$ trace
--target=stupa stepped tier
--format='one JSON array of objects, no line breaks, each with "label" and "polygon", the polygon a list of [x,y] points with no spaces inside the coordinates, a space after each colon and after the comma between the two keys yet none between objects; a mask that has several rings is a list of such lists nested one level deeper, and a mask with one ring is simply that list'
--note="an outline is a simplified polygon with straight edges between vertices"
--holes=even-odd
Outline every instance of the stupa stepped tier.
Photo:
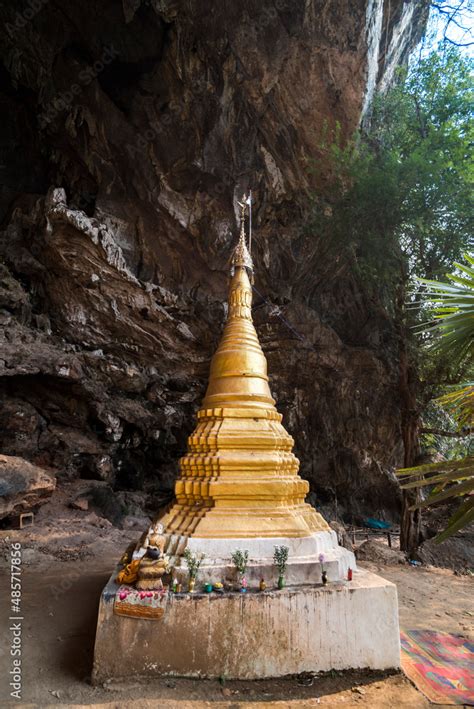
[{"label": "stupa stepped tier", "polygon": [[[101,594],[94,656],[93,683],[128,677],[172,675],[194,677],[253,679],[349,668],[391,669],[400,666],[400,644],[396,586],[356,566],[353,553],[338,545],[336,534],[314,508],[304,501],[310,487],[298,474],[299,463],[292,451],[294,442],[283,426],[269,388],[267,364],[252,321],[252,263],[246,244],[243,213],[240,235],[232,260],[227,319],[220,343],[212,361],[208,386],[186,454],[180,461],[174,502],[126,552]],[[281,570],[278,554],[288,553],[286,569]],[[245,570],[239,561],[249,554]]]},{"label": "stupa stepped tier", "polygon": [[321,581],[320,554],[324,554],[326,571],[330,580],[345,578],[349,567],[356,568],[353,553],[338,546],[337,537],[320,514],[304,500],[310,487],[298,474],[299,462],[292,451],[295,442],[285,429],[270,392],[266,361],[252,319],[252,262],[247,247],[242,219],[240,237],[232,259],[232,272],[228,300],[228,316],[220,344],[212,359],[207,392],[197,416],[197,426],[189,438],[187,454],[180,460],[180,474],[175,486],[175,502],[160,520],[169,538],[167,551],[178,571],[184,547],[205,554],[202,570],[202,578],[215,581],[230,576],[230,554],[237,548],[248,550],[250,559],[247,574],[250,581],[272,573],[274,546],[283,544],[289,548],[288,583],[296,584]]}]

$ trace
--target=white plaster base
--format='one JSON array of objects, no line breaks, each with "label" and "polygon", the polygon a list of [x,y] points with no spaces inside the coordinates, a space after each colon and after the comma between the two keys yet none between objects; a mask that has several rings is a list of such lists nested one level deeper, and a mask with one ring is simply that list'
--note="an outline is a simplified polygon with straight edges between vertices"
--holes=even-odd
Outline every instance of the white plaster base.
[{"label": "white plaster base", "polygon": [[199,578],[202,582],[214,582],[222,580],[228,584],[237,581],[236,572],[232,565],[231,553],[237,549],[249,551],[249,562],[246,573],[247,581],[257,583],[262,577],[268,582],[275,580],[276,572],[273,557],[275,545],[283,545],[289,547],[289,559],[285,577],[287,585],[295,585],[320,583],[322,567],[319,558],[320,553],[324,555],[324,567],[329,581],[340,581],[346,579],[349,568],[356,569],[356,560],[352,552],[338,545],[337,535],[334,530],[317,532],[307,537],[297,538],[249,538],[221,539],[192,537],[188,538],[171,536],[168,541],[167,552],[170,556],[173,567],[173,574],[184,583],[187,578],[187,566],[181,555],[185,546],[195,553],[204,553],[205,557],[200,569]]},{"label": "white plaster base", "polygon": [[174,676],[253,679],[309,672],[356,668],[385,669],[398,668],[400,663],[400,648],[396,585],[364,570],[355,572],[353,581],[323,586],[309,586],[288,587],[280,591],[215,594],[171,594],[167,597],[164,616],[159,620],[129,618],[113,614],[114,597],[117,587],[114,574],[102,593],[100,604],[94,658],[93,682],[97,684],[109,679],[136,676]]}]

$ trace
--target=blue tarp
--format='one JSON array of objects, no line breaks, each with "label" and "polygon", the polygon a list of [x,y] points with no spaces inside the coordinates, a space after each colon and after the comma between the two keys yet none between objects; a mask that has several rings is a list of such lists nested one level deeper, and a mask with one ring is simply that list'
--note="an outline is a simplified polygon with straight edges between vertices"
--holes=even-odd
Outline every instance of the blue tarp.
[{"label": "blue tarp", "polygon": [[364,520],[364,525],[369,528],[379,530],[383,530],[391,528],[392,524],[384,521],[373,519],[375,518],[368,518]]}]

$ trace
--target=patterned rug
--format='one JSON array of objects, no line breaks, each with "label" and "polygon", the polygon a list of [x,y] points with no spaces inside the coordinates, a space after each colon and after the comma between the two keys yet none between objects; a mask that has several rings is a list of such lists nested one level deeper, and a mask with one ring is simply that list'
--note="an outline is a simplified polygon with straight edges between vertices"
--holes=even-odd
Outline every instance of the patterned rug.
[{"label": "patterned rug", "polygon": [[425,630],[401,631],[401,662],[404,672],[422,693],[432,702],[437,704],[474,706],[474,645],[461,636]]}]

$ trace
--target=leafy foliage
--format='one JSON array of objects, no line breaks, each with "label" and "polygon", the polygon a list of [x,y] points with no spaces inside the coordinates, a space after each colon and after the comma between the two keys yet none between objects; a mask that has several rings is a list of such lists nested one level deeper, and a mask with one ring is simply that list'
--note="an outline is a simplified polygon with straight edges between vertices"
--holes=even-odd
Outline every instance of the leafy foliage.
[{"label": "leafy foliage", "polygon": [[246,550],[243,551],[238,549],[231,553],[231,558],[233,563],[240,575],[244,575],[247,567],[248,562],[249,552]]},{"label": "leafy foliage", "polygon": [[[474,395],[473,384],[469,383],[460,388],[460,384],[451,386],[448,391],[441,396],[432,400],[423,411],[423,425],[421,429],[421,442],[422,454],[434,460],[439,459],[452,460],[474,454],[474,437],[471,432],[473,425],[469,411],[462,404],[464,397],[467,403]],[[462,420],[463,413],[467,414],[467,418]],[[456,405],[459,400],[459,407]]]},{"label": "leafy foliage", "polygon": [[455,498],[461,498],[461,504],[449,520],[446,529],[435,537],[436,542],[440,543],[454,534],[461,529],[474,522],[474,457],[470,456],[464,459],[453,461],[447,461],[398,470],[397,475],[404,480],[402,487],[406,489],[423,487],[429,485],[435,485],[434,489],[424,501],[417,503],[416,507],[421,508],[427,507],[440,502],[445,502]]},{"label": "leafy foliage", "polygon": [[284,576],[286,570],[289,552],[289,547],[282,545],[275,545],[273,560],[278,569],[279,575],[280,577]]},{"label": "leafy foliage", "polygon": [[[413,391],[421,410],[442,392],[454,430],[470,426],[472,407],[472,384],[466,382],[461,389],[446,392],[446,382],[458,382],[471,371],[472,353],[473,261],[468,257],[468,265],[457,264],[450,283],[438,283],[448,269],[470,248],[474,215],[471,197],[473,182],[473,104],[472,59],[464,57],[456,47],[445,46],[444,52],[436,51],[400,72],[396,85],[375,100],[369,127],[345,143],[338,126],[332,134],[326,129],[321,145],[322,165],[332,164],[330,180],[316,165],[314,171],[321,184],[313,200],[312,220],[308,227],[334,252],[334,263],[345,260],[356,273],[371,297],[391,314],[399,337],[400,363],[406,375],[400,377],[401,397],[405,407],[402,413],[402,427],[417,426],[417,416],[413,414]],[[462,468],[466,478],[440,480],[435,484],[445,486],[421,505],[469,494],[469,472]],[[457,528],[471,518],[469,496],[448,529]],[[423,340],[415,337],[414,326],[425,321],[427,311],[435,304],[434,322],[422,328]],[[440,475],[444,465],[450,475],[459,461],[449,461],[436,470]],[[410,442],[405,452],[409,460],[414,458],[415,448]],[[431,473],[420,481],[421,487],[430,483]],[[408,308],[409,290],[414,283],[415,289]],[[401,478],[413,472],[409,469],[400,473]],[[412,441],[414,436],[406,435],[403,440]]]},{"label": "leafy foliage", "polygon": [[323,175],[315,169],[321,180],[321,187],[314,199],[312,229],[333,245],[338,254],[345,253],[354,263],[370,287],[375,286],[390,308],[394,286],[414,275],[437,279],[468,247],[474,218],[470,194],[473,178],[472,162],[469,158],[473,137],[472,102],[472,63],[452,47],[442,53],[434,52],[407,71],[401,71],[396,86],[375,100],[369,130],[343,145],[339,129],[330,137],[326,128],[320,150],[333,166],[329,187],[325,184]]},{"label": "leafy foliage", "polygon": [[[428,292],[428,297],[436,303],[434,311],[436,325],[428,324],[422,329],[436,336],[433,344],[440,355],[454,358],[460,368],[464,363],[470,373],[473,369],[474,356],[474,268],[474,259],[466,255],[466,260],[470,266],[455,264],[461,274],[450,274],[451,284],[425,281],[432,290]],[[461,503],[455,514],[451,517],[445,530],[435,538],[439,543],[474,521],[474,455],[460,459],[398,470],[397,475],[403,479],[403,489],[420,488],[430,485],[435,486],[430,495],[422,503],[417,503],[416,507],[421,508],[456,498],[461,498]],[[474,428],[474,385],[470,383],[457,390],[446,393],[438,401],[451,409],[451,413],[459,430]]]},{"label": "leafy foliage", "polygon": [[188,568],[189,574],[190,579],[196,579],[199,569],[205,556],[203,553],[198,556],[197,554],[193,553],[190,549],[186,548],[183,555],[185,559]]},{"label": "leafy foliage", "polygon": [[[454,263],[461,274],[453,273],[448,276],[452,284],[420,279],[429,289],[424,295],[435,304],[434,315],[435,321],[432,325],[423,327],[424,332],[434,332],[443,336],[434,340],[433,347],[440,356],[450,357],[460,369],[466,362],[472,366],[474,355],[474,259],[466,253],[465,258],[469,265]],[[469,390],[462,397],[452,395],[445,399],[446,403],[456,403],[458,409],[462,401],[469,403]]]},{"label": "leafy foliage", "polygon": [[458,430],[462,431],[464,428],[474,429],[474,382],[471,382],[460,389],[449,392],[438,398],[438,403],[450,411],[458,426]]},{"label": "leafy foliage", "polygon": [[[407,380],[417,397],[420,411],[445,390],[446,384],[459,380],[459,364],[451,356],[442,358],[436,348],[426,349],[415,335],[415,326],[426,321],[430,302],[421,296],[427,287],[417,277],[438,281],[471,245],[474,216],[472,199],[473,163],[470,158],[473,143],[472,80],[473,60],[462,55],[456,47],[448,47],[442,52],[434,52],[399,73],[397,84],[386,93],[376,97],[369,127],[346,142],[338,126],[332,133],[326,128],[322,137],[320,166],[332,164],[330,179],[316,164],[314,168],[319,187],[313,198],[312,218],[308,226],[333,253],[333,262],[339,272],[343,261],[357,274],[370,299],[389,313],[395,326],[400,346],[406,353],[406,365],[411,372]],[[413,419],[411,404],[405,415],[408,426]],[[459,448],[458,442],[451,438],[452,448]],[[425,338],[435,341],[432,333],[426,333]],[[406,392],[401,395],[408,401]]]}]

